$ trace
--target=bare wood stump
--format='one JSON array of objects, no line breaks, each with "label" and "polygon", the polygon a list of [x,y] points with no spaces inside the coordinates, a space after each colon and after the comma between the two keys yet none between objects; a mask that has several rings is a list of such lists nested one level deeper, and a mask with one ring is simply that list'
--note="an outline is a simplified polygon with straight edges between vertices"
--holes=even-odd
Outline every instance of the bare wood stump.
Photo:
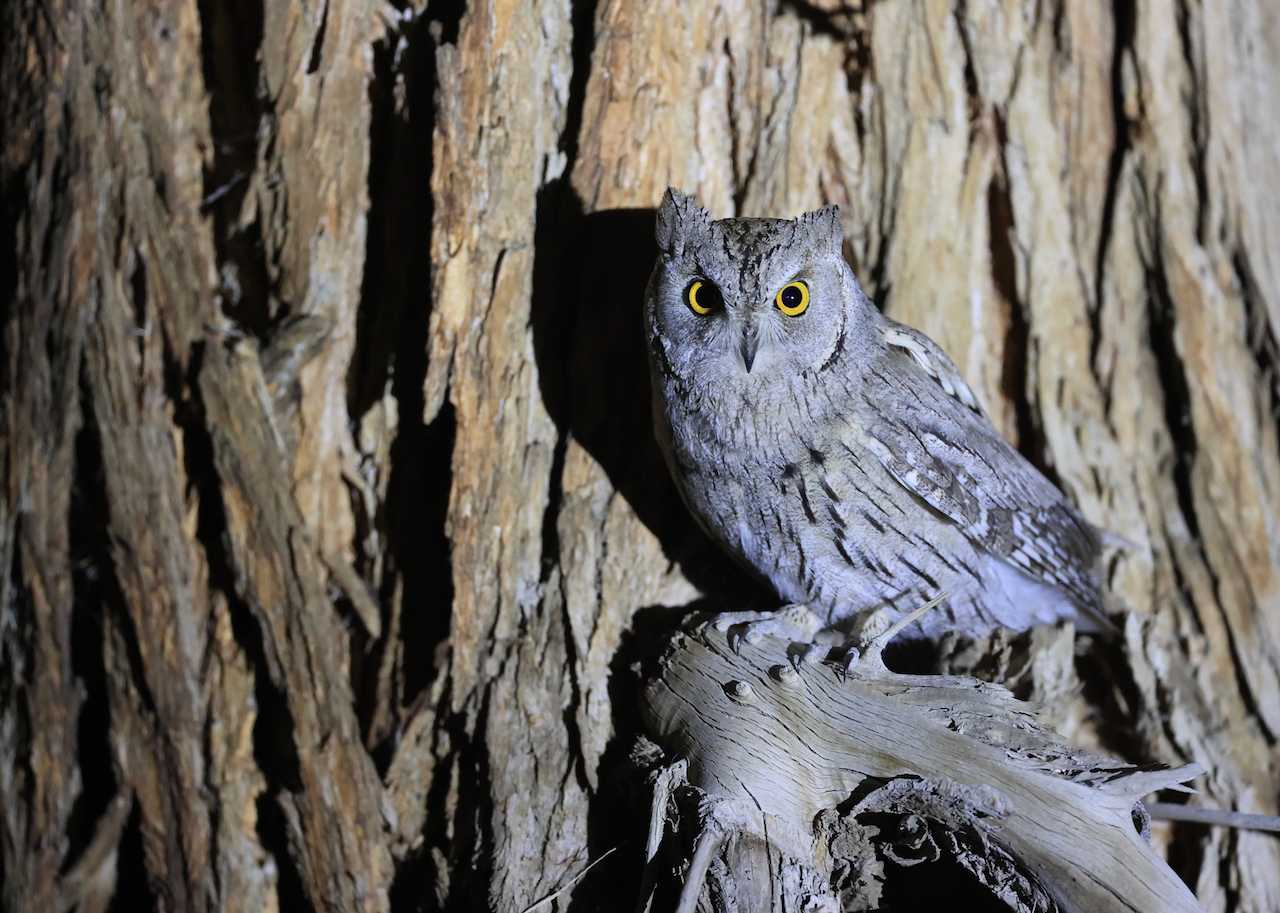
[{"label": "bare wood stump", "polygon": [[[669,797],[683,786],[696,795],[681,803],[680,827],[695,831],[697,849],[688,866],[681,910],[689,909],[705,888],[704,905],[713,910],[876,909],[884,875],[876,854],[906,866],[945,855],[955,859],[1012,908],[1021,911],[1202,911],[1196,899],[1135,826],[1135,806],[1144,795],[1202,774],[1197,764],[1174,770],[1142,768],[1072,750],[1036,718],[1036,706],[1015,700],[1005,688],[966,677],[902,675],[885,670],[877,650],[862,657],[844,680],[833,666],[808,662],[796,669],[784,643],[770,637],[735,654],[721,636],[677,636],[660,661],[660,675],[643,692],[643,711],[650,731],[678,766],[658,774],[653,813],[660,829]],[[709,878],[713,852],[720,865]]]}]

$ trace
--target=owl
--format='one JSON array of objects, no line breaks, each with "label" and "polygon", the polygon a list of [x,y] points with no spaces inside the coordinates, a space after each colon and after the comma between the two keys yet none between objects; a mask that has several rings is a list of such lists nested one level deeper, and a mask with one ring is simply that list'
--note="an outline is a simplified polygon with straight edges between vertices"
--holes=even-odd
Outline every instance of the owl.
[{"label": "owl", "polygon": [[791,219],[712,219],[691,197],[671,189],[658,210],[656,233],[660,253],[645,294],[656,435],[684,502],[709,535],[813,622],[810,632],[874,613],[891,621],[940,594],[948,594],[940,607],[924,615],[907,633],[933,638],[949,630],[976,637],[999,624],[1016,629],[1068,618],[1087,631],[1105,622],[1098,576],[1103,537],[992,425],[949,357],[926,335],[883,316],[864,294],[842,255],[843,227],[836,206]]}]

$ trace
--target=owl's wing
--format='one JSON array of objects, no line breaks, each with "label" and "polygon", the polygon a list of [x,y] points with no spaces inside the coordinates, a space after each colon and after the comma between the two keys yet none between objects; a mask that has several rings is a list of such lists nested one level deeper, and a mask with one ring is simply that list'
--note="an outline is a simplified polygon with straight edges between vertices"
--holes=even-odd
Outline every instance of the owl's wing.
[{"label": "owl's wing", "polygon": [[947,394],[980,415],[985,415],[980,404],[956,367],[944,350],[922,332],[886,318],[884,336],[889,346],[909,354],[920,368],[937,382]]},{"label": "owl's wing", "polygon": [[871,451],[903,487],[957,525],[971,541],[1035,577],[1060,588],[1082,607],[1101,613],[1102,608],[1093,573],[1101,548],[1100,534],[1065,500],[1064,495],[1011,446],[988,421],[952,361],[934,342],[916,331],[886,320],[887,357],[870,378],[882,391],[866,400],[871,405],[861,428]]}]

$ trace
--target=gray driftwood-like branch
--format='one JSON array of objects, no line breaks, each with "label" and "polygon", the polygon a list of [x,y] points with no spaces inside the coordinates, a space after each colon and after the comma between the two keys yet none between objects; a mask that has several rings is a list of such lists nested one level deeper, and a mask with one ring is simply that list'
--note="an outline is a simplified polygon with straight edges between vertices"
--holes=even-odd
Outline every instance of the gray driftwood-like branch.
[{"label": "gray driftwood-like branch", "polygon": [[652,860],[670,797],[683,812],[680,822],[698,831],[679,909],[692,910],[700,889],[706,892],[700,908],[721,911],[747,909],[874,910],[883,878],[882,857],[905,866],[950,855],[1014,910],[1200,912],[1196,898],[1137,830],[1146,821],[1135,805],[1144,794],[1190,780],[1201,772],[1196,764],[1174,770],[1141,768],[1070,749],[1036,717],[1036,706],[1017,700],[1004,688],[967,677],[902,675],[888,671],[872,651],[845,676],[825,663],[795,664],[783,642],[770,638],[735,653],[721,636],[677,635],[661,660],[661,674],[645,689],[642,707],[650,731],[676,762],[657,776],[649,852]]}]

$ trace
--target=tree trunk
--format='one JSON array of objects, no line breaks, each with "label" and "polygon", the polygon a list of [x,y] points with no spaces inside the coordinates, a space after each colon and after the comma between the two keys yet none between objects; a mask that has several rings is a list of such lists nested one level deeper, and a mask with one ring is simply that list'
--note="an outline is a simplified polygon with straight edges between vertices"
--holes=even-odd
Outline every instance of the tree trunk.
[{"label": "tree trunk", "polygon": [[[668,184],[694,192],[715,215],[792,215],[831,202],[842,206],[849,259],[870,297],[947,348],[1000,428],[1096,522],[1133,543],[1108,571],[1126,620],[1122,642],[1080,654],[1049,702],[1065,738],[1136,762],[1201,763],[1195,803],[1276,814],[1280,783],[1280,25],[1266,0],[1015,3],[992,0],[692,4],[670,0],[496,0],[379,6],[354,0],[14,1],[3,8],[0,450],[0,877],[5,910],[523,910],[555,893],[554,907],[616,909],[639,896],[648,801],[626,758],[641,728],[634,660],[690,606],[739,608],[765,597],[707,542],[681,506],[652,439],[640,302],[654,255],[652,212]],[[1267,835],[1180,823],[1156,839],[1207,910],[1280,910],[1280,842]]]}]

